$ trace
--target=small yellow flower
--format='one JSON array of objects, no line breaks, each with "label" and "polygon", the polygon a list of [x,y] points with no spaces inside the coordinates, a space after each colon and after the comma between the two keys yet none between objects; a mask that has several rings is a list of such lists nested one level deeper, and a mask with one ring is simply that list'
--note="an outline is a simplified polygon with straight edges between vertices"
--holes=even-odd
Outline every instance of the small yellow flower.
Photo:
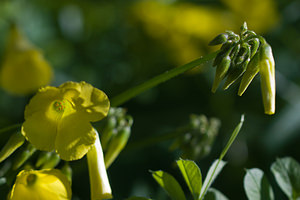
[{"label": "small yellow flower", "polygon": [[25,121],[22,126],[21,132],[30,143],[36,148],[40,150],[49,151],[55,150],[60,156],[63,159],[68,161],[82,158],[89,150],[95,142],[96,138],[96,133],[94,132],[90,122],[94,122],[102,119],[107,115],[110,105],[109,100],[105,93],[89,84],[84,82],[77,83],[75,82],[67,82],[58,87],[53,87],[49,86],[40,89],[36,95],[31,99],[25,110]]},{"label": "small yellow flower", "polygon": [[70,200],[72,195],[71,190],[70,184],[66,177],[60,171],[55,169],[49,170],[39,170],[41,171],[29,170],[30,171],[25,170],[21,171],[17,176],[17,178],[11,192],[8,197],[8,200]]},{"label": "small yellow flower", "polygon": [[52,78],[53,74],[52,70],[48,63],[44,58],[40,50],[35,47],[27,41],[25,37],[23,37],[17,28],[14,25],[11,29],[6,49],[6,52],[2,66],[0,70],[0,83],[4,90],[16,95],[24,95],[35,92],[42,86],[49,84]]}]

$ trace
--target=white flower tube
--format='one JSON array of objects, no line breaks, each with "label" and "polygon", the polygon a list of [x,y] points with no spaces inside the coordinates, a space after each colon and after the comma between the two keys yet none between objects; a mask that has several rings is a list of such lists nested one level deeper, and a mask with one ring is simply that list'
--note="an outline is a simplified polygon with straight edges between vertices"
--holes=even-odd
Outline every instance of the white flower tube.
[{"label": "white flower tube", "polygon": [[99,136],[96,130],[94,129],[97,134],[96,140],[94,144],[88,152],[87,155],[88,166],[89,172],[90,183],[91,193],[91,200],[96,200],[111,199],[112,197],[112,193],[107,174],[105,166],[102,148],[100,142]]}]

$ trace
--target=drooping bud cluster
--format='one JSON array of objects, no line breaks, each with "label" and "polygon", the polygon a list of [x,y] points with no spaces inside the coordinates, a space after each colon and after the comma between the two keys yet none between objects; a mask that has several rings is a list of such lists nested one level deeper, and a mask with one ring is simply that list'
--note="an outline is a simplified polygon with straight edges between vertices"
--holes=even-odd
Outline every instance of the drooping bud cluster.
[{"label": "drooping bud cluster", "polygon": [[101,142],[103,149],[105,153],[105,163],[107,169],[114,161],[125,146],[130,136],[131,131],[131,127],[133,123],[133,120],[131,116],[126,114],[126,109],[120,108],[115,108],[111,107],[109,111],[107,118],[104,120],[102,122],[103,127],[101,127],[102,132],[101,135]]},{"label": "drooping bud cluster", "polygon": [[270,115],[275,113],[275,64],[271,48],[264,38],[256,34],[256,33],[248,29],[245,21],[241,27],[241,31],[239,35],[231,31],[227,31],[219,35],[212,40],[208,45],[217,45],[222,44],[221,48],[214,61],[213,66],[216,66],[216,71],[212,89],[213,94],[216,91],[221,81],[226,78],[223,88],[225,90],[229,88],[237,79],[242,78],[238,93],[241,96],[245,91],[258,72],[260,72],[261,86],[265,113]]},{"label": "drooping bud cluster", "polygon": [[204,157],[210,153],[211,149],[219,130],[221,124],[219,119],[215,118],[208,119],[205,115],[199,115],[191,114],[189,124],[184,129],[183,133],[174,141],[170,147],[170,150],[180,149],[182,153],[180,157],[194,160],[198,160]]}]

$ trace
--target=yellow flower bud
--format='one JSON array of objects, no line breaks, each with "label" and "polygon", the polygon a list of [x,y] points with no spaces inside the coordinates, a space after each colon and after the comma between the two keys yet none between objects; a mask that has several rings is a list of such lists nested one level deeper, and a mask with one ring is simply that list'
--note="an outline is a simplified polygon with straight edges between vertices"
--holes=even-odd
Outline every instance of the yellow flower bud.
[{"label": "yellow flower bud", "polygon": [[265,113],[271,115],[275,113],[275,95],[276,91],[275,78],[275,64],[272,52],[272,50],[269,44],[266,43],[261,46],[260,51],[260,57],[259,66],[260,74],[261,86],[263,101]]}]

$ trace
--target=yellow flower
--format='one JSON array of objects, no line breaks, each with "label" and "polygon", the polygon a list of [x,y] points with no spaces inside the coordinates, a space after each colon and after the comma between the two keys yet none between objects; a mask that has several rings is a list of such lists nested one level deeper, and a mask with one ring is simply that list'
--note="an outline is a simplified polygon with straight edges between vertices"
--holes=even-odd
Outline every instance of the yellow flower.
[{"label": "yellow flower", "polygon": [[110,105],[108,98],[105,93],[89,84],[84,82],[77,83],[75,82],[67,82],[58,87],[53,87],[49,86],[40,89],[36,95],[31,99],[25,110],[25,121],[22,126],[21,132],[30,143],[36,148],[40,150],[49,151],[55,150],[63,160],[76,160],[82,158],[89,150],[96,140],[96,135],[90,123],[100,120],[107,115]]},{"label": "yellow flower", "polygon": [[38,49],[34,47],[22,36],[17,28],[14,25],[11,29],[6,49],[6,52],[2,66],[0,70],[0,83],[3,88],[7,91],[13,94],[19,95],[23,95],[35,92],[42,86],[49,84],[52,78],[53,73],[51,68]]},{"label": "yellow flower", "polygon": [[39,170],[41,171],[29,170],[30,171],[25,170],[21,171],[17,176],[17,178],[11,192],[8,197],[8,200],[71,200],[71,189],[70,184],[66,177],[60,171],[55,169],[50,170]]}]

